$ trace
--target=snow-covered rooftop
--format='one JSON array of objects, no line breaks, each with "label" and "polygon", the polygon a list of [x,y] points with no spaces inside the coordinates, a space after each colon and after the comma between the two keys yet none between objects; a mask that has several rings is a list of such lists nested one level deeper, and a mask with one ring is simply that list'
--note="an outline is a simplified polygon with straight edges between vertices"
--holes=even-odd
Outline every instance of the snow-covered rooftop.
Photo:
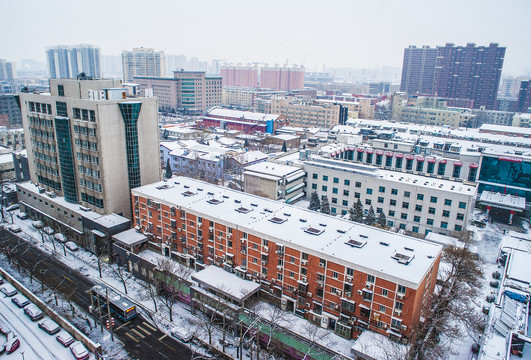
[{"label": "snow-covered rooftop", "polygon": [[234,274],[230,273],[219,267],[215,266],[207,266],[204,270],[199,271],[192,276],[192,280],[202,283],[217,290],[231,296],[239,301],[243,300],[260,289],[260,285],[252,281],[242,279]]},{"label": "snow-covered rooftop", "polygon": [[531,284],[531,273],[529,270],[529,264],[531,264],[531,253],[517,250],[513,250],[511,254],[511,258],[509,264],[508,263],[507,276],[508,278],[519,281],[526,284]]},{"label": "snow-covered rooftop", "polygon": [[235,118],[251,120],[258,121],[266,121],[275,120],[281,115],[277,114],[270,114],[255,112],[244,111],[234,110],[219,108],[214,108],[208,112],[208,116],[215,116]]},{"label": "snow-covered rooftop", "polygon": [[407,346],[391,340],[387,337],[381,334],[371,331],[364,331],[356,340],[351,350],[356,355],[364,355],[370,357],[370,359],[378,360],[399,359],[405,358],[409,348]]},{"label": "snow-covered rooftop", "polygon": [[262,162],[245,167],[245,173],[247,174],[258,173],[265,174],[276,177],[282,177],[287,176],[294,173],[298,171],[303,171],[298,167],[290,166],[277,163],[267,162]]},{"label": "snow-covered rooftop", "polygon": [[524,211],[526,206],[526,198],[508,194],[502,194],[498,192],[485,191],[482,192],[480,199],[480,203],[486,205],[490,205],[510,210]]},{"label": "snow-covered rooftop", "polygon": [[148,240],[146,236],[142,233],[138,231],[135,229],[130,229],[114,235],[113,234],[113,239],[127,246],[134,246],[142,243],[147,241]]},{"label": "snow-covered rooftop", "polygon": [[[133,195],[145,197],[170,206],[178,206],[193,214],[207,218],[228,226],[237,226],[241,231],[245,231],[282,245],[289,246],[370,274],[396,282],[415,289],[419,286],[420,281],[436,262],[442,250],[442,246],[406,236],[351,222],[350,221],[233,190],[186,177],[174,177],[165,182],[160,182],[140,187],[132,190]],[[219,200],[215,202],[207,202],[213,199]]]},{"label": "snow-covered rooftop", "polygon": [[531,134],[531,128],[527,128],[511,126],[507,126],[492,124],[484,124],[480,126],[480,131],[488,131],[501,132],[519,134],[525,136],[530,136]]}]

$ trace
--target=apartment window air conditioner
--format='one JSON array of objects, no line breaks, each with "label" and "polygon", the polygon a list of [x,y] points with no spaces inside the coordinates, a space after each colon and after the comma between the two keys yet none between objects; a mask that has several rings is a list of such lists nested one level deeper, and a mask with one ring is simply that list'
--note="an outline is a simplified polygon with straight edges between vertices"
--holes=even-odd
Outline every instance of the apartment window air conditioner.
[{"label": "apartment window air conditioner", "polygon": [[284,268],[280,265],[278,265],[277,268],[278,271],[282,271],[283,269]]},{"label": "apartment window air conditioner", "polygon": [[312,297],[312,293],[311,292],[307,292],[307,297]]},{"label": "apartment window air conditioner", "polygon": [[397,296],[397,298],[401,300],[404,299],[404,294],[400,293],[398,293]]},{"label": "apartment window air conditioner", "polygon": [[301,281],[307,283],[307,277],[301,277]]},{"label": "apartment window air conditioner", "polygon": [[348,282],[352,282],[352,277],[348,276],[346,278],[347,283]]},{"label": "apartment window air conditioner", "polygon": [[357,291],[358,295],[362,295],[363,294],[362,290],[359,290]]},{"label": "apartment window air conditioner", "polygon": [[266,246],[263,248],[264,252],[269,252],[269,248]]},{"label": "apartment window air conditioner", "polygon": [[403,331],[407,330],[407,326],[406,325],[403,325],[401,326],[402,330],[405,330]]},{"label": "apartment window air conditioner", "polygon": [[371,283],[366,283],[366,287],[369,289],[372,289],[373,284]]},{"label": "apartment window air conditioner", "polygon": [[308,260],[302,260],[302,265],[307,265],[308,264]]},{"label": "apartment window air conditioner", "polygon": [[339,297],[340,296],[342,295],[342,291],[341,290],[337,290],[336,293]]},{"label": "apartment window air conditioner", "polygon": [[395,310],[395,315],[397,316],[401,316],[402,315],[402,311],[400,310]]}]

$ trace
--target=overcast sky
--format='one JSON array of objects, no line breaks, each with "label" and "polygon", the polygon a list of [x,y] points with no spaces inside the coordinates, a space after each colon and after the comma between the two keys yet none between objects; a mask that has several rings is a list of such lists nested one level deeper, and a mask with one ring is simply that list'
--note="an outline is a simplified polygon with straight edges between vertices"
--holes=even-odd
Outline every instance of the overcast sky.
[{"label": "overcast sky", "polygon": [[183,1],[133,0],[122,1],[104,0],[81,1],[77,0],[0,0],[0,11],[3,30],[0,34],[0,58],[17,61],[26,57],[44,61],[44,48],[51,45],[88,43],[100,46],[104,55],[120,54],[121,50],[142,46],[163,50],[168,54],[184,54],[206,60],[219,59],[235,63],[256,62],[302,64],[310,71],[322,70],[323,64],[329,67],[374,68],[384,66],[401,67],[404,48],[410,45],[443,45],[448,41],[462,46],[469,42],[484,45],[494,42],[507,47],[503,73],[522,74],[531,67],[531,37],[528,24],[531,14],[531,0],[446,0],[442,1],[420,0],[301,1],[279,0],[254,1],[194,0]]}]

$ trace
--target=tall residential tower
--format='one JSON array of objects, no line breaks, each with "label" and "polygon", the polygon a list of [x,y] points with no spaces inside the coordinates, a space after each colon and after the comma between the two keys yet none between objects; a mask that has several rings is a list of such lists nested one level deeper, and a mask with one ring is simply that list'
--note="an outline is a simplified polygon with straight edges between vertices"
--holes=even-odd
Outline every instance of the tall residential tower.
[{"label": "tall residential tower", "polygon": [[165,76],[165,57],[163,51],[156,52],[154,49],[142,48],[136,48],[131,51],[122,50],[122,57],[123,79],[124,82],[132,82],[134,76],[146,76],[161,77]]},{"label": "tall residential tower", "polygon": [[434,79],[437,56],[437,49],[426,46],[422,46],[422,48],[418,48],[415,46],[410,46],[404,50],[404,55],[400,91],[410,94],[423,94],[428,95],[433,94]]},{"label": "tall residential tower", "polygon": [[76,78],[79,73],[84,72],[89,77],[95,79],[101,78],[101,67],[100,48],[92,45],[82,44],[81,45],[67,46],[60,45],[46,48],[46,57],[48,66],[49,76],[52,79]]}]

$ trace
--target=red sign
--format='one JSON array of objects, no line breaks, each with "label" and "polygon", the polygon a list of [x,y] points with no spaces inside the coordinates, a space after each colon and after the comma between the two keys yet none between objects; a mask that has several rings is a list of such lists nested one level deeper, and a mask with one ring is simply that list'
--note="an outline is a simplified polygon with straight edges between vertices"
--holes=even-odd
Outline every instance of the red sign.
[{"label": "red sign", "polygon": [[522,158],[515,157],[513,156],[499,156],[498,159],[502,161],[506,161],[515,162],[521,163],[522,162]]}]

